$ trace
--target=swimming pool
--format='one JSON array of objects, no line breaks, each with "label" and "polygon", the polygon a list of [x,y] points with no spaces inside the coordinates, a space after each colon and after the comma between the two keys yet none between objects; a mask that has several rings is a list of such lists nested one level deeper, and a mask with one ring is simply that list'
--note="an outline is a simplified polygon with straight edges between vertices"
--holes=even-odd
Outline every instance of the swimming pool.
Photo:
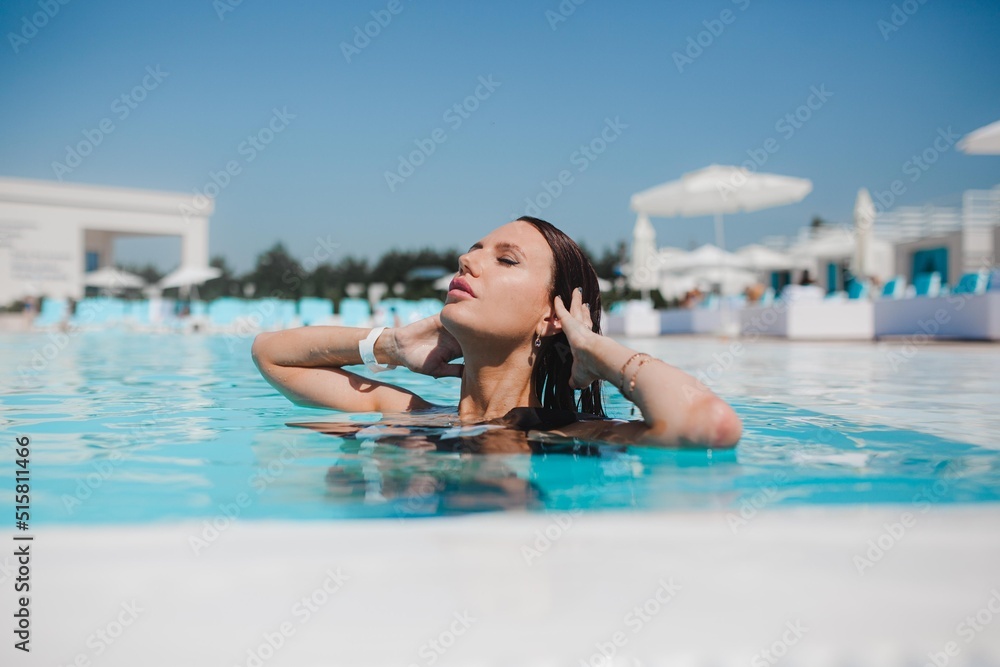
[{"label": "swimming pool", "polygon": [[[538,512],[560,510],[724,510],[737,520],[764,507],[890,503],[978,503],[1000,501],[1000,419],[994,411],[1000,371],[1000,348],[987,345],[928,345],[912,350],[901,344],[798,343],[684,338],[633,340],[628,345],[658,356],[704,379],[733,405],[744,421],[744,437],[735,451],[679,451],[582,443],[537,442],[531,452],[470,453],[456,436],[454,447],[404,447],[373,427],[350,439],[285,424],[336,419],[358,423],[375,421],[379,415],[348,415],[294,406],[261,379],[249,357],[251,337],[86,332],[65,336],[44,333],[1,336],[3,384],[0,407],[6,439],[28,435],[32,446],[32,518],[35,524],[110,524],[210,518],[307,520],[372,518],[401,519],[501,510]],[[434,403],[455,405],[459,380],[436,380],[397,369],[379,377],[408,387]],[[611,389],[611,416],[629,417],[629,405]]]}]

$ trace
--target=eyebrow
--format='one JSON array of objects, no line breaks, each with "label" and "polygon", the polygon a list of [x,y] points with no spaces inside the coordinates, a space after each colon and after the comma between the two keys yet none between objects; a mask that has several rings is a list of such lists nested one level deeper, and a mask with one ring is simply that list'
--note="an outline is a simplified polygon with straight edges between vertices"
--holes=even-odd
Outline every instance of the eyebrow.
[{"label": "eyebrow", "polygon": [[[502,242],[495,243],[497,249],[503,251],[512,251],[518,254],[523,258],[527,258],[524,252],[518,245],[508,242]],[[470,251],[477,248],[482,248],[483,246],[482,242],[477,242],[470,246]]]}]

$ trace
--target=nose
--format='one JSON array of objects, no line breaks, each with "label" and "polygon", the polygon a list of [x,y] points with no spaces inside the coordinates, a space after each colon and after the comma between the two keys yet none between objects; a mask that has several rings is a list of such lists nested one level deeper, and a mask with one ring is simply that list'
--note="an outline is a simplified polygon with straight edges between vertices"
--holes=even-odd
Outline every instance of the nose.
[{"label": "nose", "polygon": [[[472,260],[474,251],[469,251],[459,256],[459,274],[471,274],[474,276],[478,275],[473,270],[473,264]],[[477,264],[475,268],[479,268]]]}]

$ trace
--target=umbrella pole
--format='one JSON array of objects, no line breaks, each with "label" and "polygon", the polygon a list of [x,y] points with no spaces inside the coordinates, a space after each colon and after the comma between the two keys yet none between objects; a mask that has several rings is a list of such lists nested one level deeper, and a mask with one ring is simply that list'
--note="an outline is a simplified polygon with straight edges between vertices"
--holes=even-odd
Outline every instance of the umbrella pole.
[{"label": "umbrella pole", "polygon": [[715,213],[715,226],[716,244],[720,249],[724,249],[725,245],[724,241],[723,218],[722,213]]}]

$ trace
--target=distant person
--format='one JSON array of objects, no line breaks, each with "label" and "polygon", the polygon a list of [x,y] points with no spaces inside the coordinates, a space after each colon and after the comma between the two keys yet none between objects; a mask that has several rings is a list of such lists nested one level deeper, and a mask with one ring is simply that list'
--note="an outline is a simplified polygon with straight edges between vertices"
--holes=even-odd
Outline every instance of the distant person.
[{"label": "distant person", "polygon": [[[459,257],[459,266],[441,312],[398,329],[312,326],[258,334],[250,352],[262,375],[279,391],[298,404],[354,412],[399,412],[443,410],[409,390],[344,370],[343,366],[365,364],[372,374],[396,365],[432,377],[461,377],[460,397],[453,418],[463,423],[500,422],[569,437],[616,443],[676,447],[734,447],[742,434],[742,422],[730,406],[697,379],[675,367],[600,334],[601,296],[595,269],[572,238],[544,220],[524,216],[490,232]],[[611,383],[641,410],[643,420],[608,419],[602,401],[603,382]],[[450,363],[462,356],[464,364]]]},{"label": "distant person", "polygon": [[33,296],[26,296],[23,303],[22,315],[25,327],[30,328],[33,324],[34,320],[38,314],[39,310],[38,302],[39,303],[38,297]]},{"label": "distant person", "polygon": [[76,312],[77,306],[77,300],[70,296],[67,300],[67,307],[63,318],[58,326],[61,331],[65,332],[69,330],[71,321]]},{"label": "distant person", "polygon": [[402,326],[402,322],[395,306],[391,306],[389,309],[389,313],[392,318],[393,324],[394,327],[398,328]]},{"label": "distant person", "polygon": [[748,286],[744,292],[744,295],[748,304],[754,304],[760,302],[766,290],[763,284],[759,283],[755,283],[755,284]]},{"label": "distant person", "polygon": [[817,284],[811,277],[808,269],[804,269],[799,284],[803,286],[807,286]]}]

